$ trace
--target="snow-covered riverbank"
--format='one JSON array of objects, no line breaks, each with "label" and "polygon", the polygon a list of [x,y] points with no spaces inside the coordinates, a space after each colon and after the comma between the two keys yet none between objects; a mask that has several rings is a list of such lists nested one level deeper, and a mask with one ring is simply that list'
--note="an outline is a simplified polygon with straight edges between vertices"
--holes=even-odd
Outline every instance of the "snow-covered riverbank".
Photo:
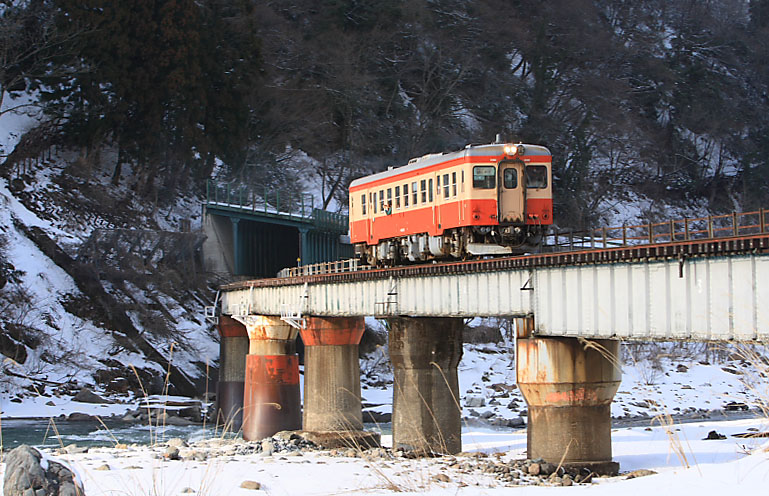
[{"label": "snow-covered riverbank", "polygon": [[[429,459],[410,459],[388,450],[359,451],[354,449],[330,451],[295,447],[289,442],[276,444],[277,450],[270,455],[264,452],[262,443],[214,438],[183,446],[174,440],[175,448],[159,442],[156,446],[93,448],[84,453],[64,454],[55,449],[50,455],[65,461],[80,475],[88,496],[165,495],[185,494],[243,496],[253,494],[256,487],[270,495],[390,494],[394,492],[438,495],[475,494],[503,494],[514,486],[520,495],[565,490],[562,485],[571,485],[576,492],[590,488],[592,494],[688,494],[720,496],[736,488],[747,494],[763,494],[769,481],[769,445],[764,438],[740,438],[733,435],[768,430],[762,419],[746,419],[737,421],[691,423],[670,428],[656,426],[615,429],[613,433],[614,459],[619,462],[624,475],[611,478],[593,477],[589,483],[576,483],[572,477],[545,477],[529,475],[530,465],[525,464],[526,431],[467,429],[463,436],[464,454]],[[648,469],[658,473],[629,480],[627,473]],[[727,437],[721,439],[704,440],[713,429]],[[390,436],[383,436],[384,445],[391,442]]]}]

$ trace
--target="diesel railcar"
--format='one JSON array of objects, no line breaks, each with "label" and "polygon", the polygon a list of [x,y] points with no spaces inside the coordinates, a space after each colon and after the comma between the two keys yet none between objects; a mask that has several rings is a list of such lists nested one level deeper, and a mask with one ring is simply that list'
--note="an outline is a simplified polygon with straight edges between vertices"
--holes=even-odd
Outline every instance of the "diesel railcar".
[{"label": "diesel railcar", "polygon": [[358,179],[351,183],[349,191],[350,236],[358,258],[371,265],[388,265],[445,258],[465,258],[469,255],[478,256],[512,254],[535,250],[548,226],[553,223],[552,160],[550,151],[542,146],[516,143],[494,143],[483,145],[469,145],[462,150],[448,153],[432,154],[410,160],[406,165]]}]

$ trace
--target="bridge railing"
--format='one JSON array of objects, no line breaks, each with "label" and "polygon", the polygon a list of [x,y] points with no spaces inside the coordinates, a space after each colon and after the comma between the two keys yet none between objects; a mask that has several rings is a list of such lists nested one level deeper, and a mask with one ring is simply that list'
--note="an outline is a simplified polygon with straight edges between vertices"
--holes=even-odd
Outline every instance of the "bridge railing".
[{"label": "bridge railing", "polygon": [[312,214],[313,221],[317,229],[322,230],[344,233],[348,232],[348,216],[339,213],[331,212],[320,209],[314,209]]},{"label": "bridge railing", "polygon": [[728,214],[672,220],[647,224],[606,227],[584,231],[551,231],[546,237],[543,244],[545,251],[572,251],[675,242],[730,237],[744,236],[769,232],[768,210],[762,209],[756,211],[746,212],[735,212]]},{"label": "bridge railing", "polygon": [[295,216],[306,218],[314,218],[314,197],[306,193],[299,193],[282,190],[272,190],[265,187],[261,190],[230,182],[220,182],[208,180],[206,184],[206,201],[208,205],[215,205],[244,210],[271,214]]},{"label": "bridge railing", "polygon": [[277,275],[278,278],[283,278],[323,274],[342,273],[356,271],[361,267],[359,259],[348,259],[337,261],[320,263],[298,267],[291,267],[280,270]]}]

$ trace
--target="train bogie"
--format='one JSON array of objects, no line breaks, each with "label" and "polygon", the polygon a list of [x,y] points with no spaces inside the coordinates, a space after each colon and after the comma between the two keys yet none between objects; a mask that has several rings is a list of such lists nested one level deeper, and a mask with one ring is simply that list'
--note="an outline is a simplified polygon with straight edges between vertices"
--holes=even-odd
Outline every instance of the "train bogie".
[{"label": "train bogie", "polygon": [[355,180],[350,187],[350,236],[359,257],[372,264],[415,262],[438,258],[463,258],[469,255],[496,255],[530,251],[536,247],[544,231],[552,222],[551,153],[543,146],[495,143],[489,145],[469,146],[457,152],[429,155],[409,161],[407,165]]}]

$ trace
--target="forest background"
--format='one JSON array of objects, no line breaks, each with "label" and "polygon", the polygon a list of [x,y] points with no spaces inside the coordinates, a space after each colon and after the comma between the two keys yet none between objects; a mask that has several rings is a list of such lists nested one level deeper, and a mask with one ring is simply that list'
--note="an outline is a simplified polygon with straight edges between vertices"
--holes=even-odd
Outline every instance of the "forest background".
[{"label": "forest background", "polygon": [[622,205],[635,205],[642,220],[659,220],[671,205],[701,213],[760,208],[769,188],[769,1],[628,0],[480,0],[319,0],[267,1],[227,0],[6,0],[0,3],[0,87],[4,113],[39,108],[45,118],[11,150],[0,150],[7,163],[55,145],[79,151],[73,166],[88,171],[112,150],[111,182],[128,186],[128,193],[157,204],[200,193],[211,176],[274,189],[298,189],[297,176],[320,177],[324,205],[346,205],[346,185],[354,178],[426,153],[458,149],[469,143],[490,142],[499,132],[505,139],[547,145],[553,152],[558,225],[581,228],[612,221]]}]

